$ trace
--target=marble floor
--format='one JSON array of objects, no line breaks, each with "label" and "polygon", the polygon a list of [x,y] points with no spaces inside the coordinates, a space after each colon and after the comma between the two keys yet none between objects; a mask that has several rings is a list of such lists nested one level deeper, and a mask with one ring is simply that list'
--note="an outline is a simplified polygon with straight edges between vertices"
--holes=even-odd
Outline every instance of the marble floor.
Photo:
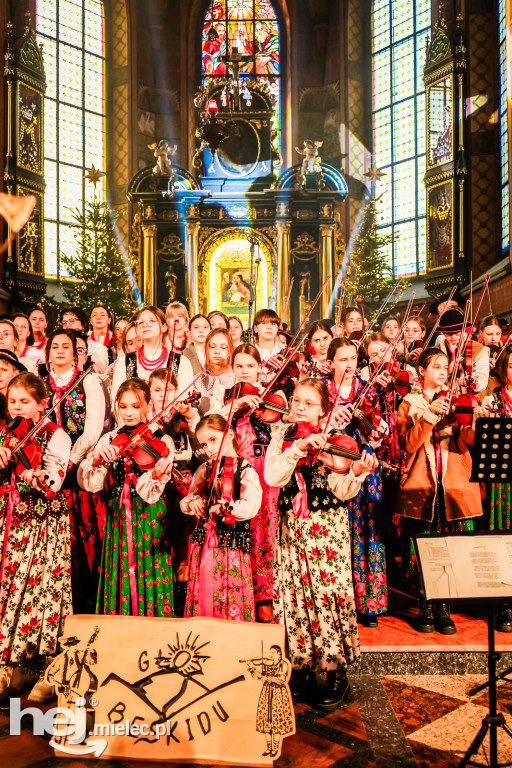
[{"label": "marble floor", "polygon": [[[477,732],[487,711],[487,694],[483,692],[470,698],[469,690],[487,679],[484,675],[351,675],[351,702],[330,714],[315,712],[305,701],[295,704],[297,734],[285,740],[282,755],[275,765],[279,768],[434,768],[455,768]],[[0,766],[10,768],[141,768],[148,763],[123,760],[83,760],[55,758],[46,740],[23,728],[20,736],[9,736],[8,706],[3,704],[0,708]],[[512,682],[499,682],[498,687],[498,706],[512,728]],[[498,739],[500,763],[512,761],[512,739],[502,731]],[[488,739],[477,757],[485,766],[488,752]],[[26,696],[22,696],[22,706],[28,706]]]}]

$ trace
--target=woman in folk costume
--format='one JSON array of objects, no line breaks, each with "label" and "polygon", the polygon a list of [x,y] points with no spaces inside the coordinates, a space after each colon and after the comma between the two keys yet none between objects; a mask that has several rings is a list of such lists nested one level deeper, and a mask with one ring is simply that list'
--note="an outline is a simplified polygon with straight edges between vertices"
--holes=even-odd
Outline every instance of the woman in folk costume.
[{"label": "woman in folk costume", "polygon": [[[71,440],[63,429],[43,416],[48,402],[44,383],[35,374],[24,372],[11,381],[8,391],[8,405],[10,416],[14,421],[0,430],[0,473],[3,485],[0,495],[0,698],[17,694],[38,677],[22,663],[28,658],[54,654],[57,650],[58,638],[63,632],[65,618],[72,613],[71,590],[71,556],[68,501],[61,490],[70,456]],[[35,425],[39,426],[25,450],[34,458],[26,469],[11,452]],[[40,679],[30,694],[33,701],[45,702],[53,697],[53,691]]]},{"label": "woman in folk costume", "polygon": [[[397,510],[403,518],[401,533],[403,541],[402,566],[405,580],[419,589],[419,578],[412,536],[420,533],[461,532],[473,530],[473,518],[483,515],[479,484],[469,481],[472,465],[469,447],[474,441],[473,427],[448,423],[445,418],[448,406],[448,398],[438,394],[448,378],[450,360],[445,353],[434,347],[422,351],[417,364],[419,383],[404,398],[398,409],[397,426],[400,445],[406,454],[405,469],[402,474]],[[420,600],[418,631],[428,633],[436,630],[443,634],[454,634],[456,628],[450,616],[450,609],[448,603],[432,603]]]},{"label": "woman in folk costume", "polygon": [[[485,482],[485,495],[483,501],[483,518],[475,525],[477,529],[510,532],[512,528],[512,484],[506,483]],[[498,374],[502,382],[501,386],[497,386],[492,393],[484,398],[482,404],[486,416],[491,409],[499,409],[500,413],[493,410],[488,414],[492,417],[501,417],[512,418],[512,346],[507,346],[501,353],[498,360]],[[496,620],[496,630],[504,632],[512,632],[512,607],[510,603],[502,605]]]},{"label": "woman in folk costume", "polygon": [[152,371],[168,366],[169,357],[171,353],[166,345],[167,327],[164,316],[160,309],[153,306],[148,306],[141,309],[137,314],[135,322],[136,329],[142,344],[136,349],[123,355],[119,355],[113,367],[111,394],[112,402],[114,402],[118,388],[123,381],[135,377],[147,381]]},{"label": "woman in folk costume", "polygon": [[192,368],[192,376],[196,375],[204,369],[205,361],[205,345],[206,339],[211,329],[210,323],[207,317],[201,314],[197,314],[189,321],[189,342],[183,351],[182,356],[188,359]]},{"label": "woman in folk costume", "polygon": [[49,417],[69,434],[73,446],[67,467],[67,475],[64,485],[64,492],[69,502],[72,552],[72,575],[74,610],[78,613],[91,610],[87,603],[95,604],[101,543],[100,529],[103,525],[105,516],[104,502],[98,494],[94,496],[78,488],[77,480],[77,468],[81,461],[97,443],[104,429],[106,403],[104,391],[97,375],[91,372],[81,380],[77,351],[77,338],[74,330],[56,329],[49,337],[46,352],[48,373],[42,377],[47,389],[50,407],[57,403],[65,392],[70,392]]},{"label": "woman in folk costume", "polygon": [[[205,361],[204,370],[200,377],[195,381],[194,386],[201,394],[201,399],[198,409],[201,416],[210,410],[211,402],[221,400],[224,395],[225,390],[233,386],[235,380],[231,364],[233,345],[228,330],[221,328],[211,330],[206,339],[205,346]],[[178,383],[180,390],[184,387],[178,375]]]},{"label": "woman in folk costume", "polygon": [[[459,363],[459,378],[463,392],[470,391],[478,393],[487,388],[489,379],[490,367],[490,359],[489,348],[476,341],[470,339],[465,348],[463,358]],[[438,327],[438,332],[443,335],[438,336],[435,345],[448,355],[450,363],[450,374],[464,325],[464,317],[462,311],[451,307],[442,314]],[[470,325],[468,321],[466,328]]]},{"label": "woman in folk costume", "polygon": [[[387,584],[385,547],[377,525],[378,504],[382,499],[382,486],[379,468],[377,468],[363,481],[356,495],[347,503],[351,528],[352,562],[358,621],[368,627],[378,627],[378,616],[387,611]],[[385,419],[380,418],[377,425],[380,433],[365,428],[353,412],[354,404],[366,384],[357,369],[358,350],[354,343],[343,337],[334,339],[329,346],[328,359],[332,362],[333,373],[327,384],[331,403],[337,398],[337,405],[332,425],[356,440],[360,449],[372,453],[381,446],[382,434],[388,431]]]},{"label": "woman in folk costume", "polygon": [[[169,408],[156,423],[160,429],[174,441],[175,450],[173,468],[173,478],[167,484],[165,491],[165,500],[167,511],[166,525],[167,529],[166,548],[172,552],[174,581],[174,598],[175,616],[183,617],[187,585],[189,537],[193,529],[190,518],[182,513],[179,504],[181,498],[188,493],[192,477],[190,465],[193,456],[192,443],[195,433],[195,427],[199,419],[197,410],[185,397],[185,402],[180,402]],[[149,384],[151,397],[150,408],[151,418],[164,410],[164,399],[167,407],[171,404],[178,394],[178,385],[173,373],[169,378],[167,369],[159,369],[151,374]]]},{"label": "woman in folk costume", "polygon": [[[133,377],[119,387],[115,400],[114,413],[119,426],[113,431],[102,436],[97,445],[80,465],[78,478],[82,487],[93,493],[105,488],[108,501],[105,528],[102,545],[100,575],[96,608],[96,613],[148,616],[173,616],[173,578],[171,553],[162,549],[161,543],[165,533],[166,510],[163,495],[166,484],[170,479],[174,453],[174,444],[171,438],[162,434],[151,425],[147,425],[150,399],[149,384]],[[146,442],[158,437],[164,445],[158,451],[166,454],[157,459],[152,470],[138,464],[132,449],[138,435]],[[123,440],[127,448],[125,452],[122,448]]]},{"label": "woman in folk costume", "polygon": [[197,426],[196,439],[210,460],[200,466],[194,475],[189,493],[180,503],[182,511],[197,518],[196,527],[190,538],[188,588],[184,616],[201,616],[236,620],[255,621],[253,582],[250,553],[251,549],[250,522],[258,513],[262,500],[262,490],[255,468],[241,457],[235,433],[221,415],[211,414],[202,418]]},{"label": "woman in folk costume", "polygon": [[[313,433],[304,438],[293,440],[283,449],[290,424],[282,423],[277,426],[267,451],[264,476],[267,484],[281,488],[278,505],[281,516],[277,533],[274,578],[274,611],[279,620],[286,628],[290,657],[295,673],[294,687],[296,691],[315,681],[315,672],[327,673],[326,688],[317,692],[315,703],[319,708],[330,709],[338,705],[349,687],[344,668],[360,655],[351,562],[350,530],[347,507],[342,503],[357,494],[364,479],[377,466],[377,459],[365,453],[343,473],[328,470],[317,456],[327,439],[324,434]],[[309,379],[296,385],[291,401],[290,420],[299,424],[318,428],[321,421],[331,410],[327,385],[317,379]]]},{"label": "woman in folk costume", "polygon": [[[272,622],[273,572],[273,563],[277,522],[278,517],[277,504],[279,489],[268,486],[264,479],[264,468],[266,451],[271,439],[271,424],[260,419],[254,412],[261,399],[260,395],[265,388],[258,381],[261,359],[255,346],[248,344],[241,344],[233,353],[232,364],[236,382],[233,388],[226,391],[222,400],[211,402],[211,413],[219,413],[227,419],[232,410],[232,423],[240,449],[240,454],[256,468],[263,493],[263,500],[259,512],[251,521],[251,553],[253,569],[257,620],[264,622]],[[254,389],[253,393],[241,394],[232,405],[232,399],[236,395],[239,383],[246,385],[248,390]],[[287,410],[286,399],[282,396],[284,410]]]},{"label": "woman in folk costume", "polygon": [[112,364],[117,357],[116,350],[116,339],[110,327],[111,317],[109,310],[105,305],[100,304],[93,306],[89,319],[92,329],[89,335],[91,341],[95,342],[104,346],[107,351],[108,361],[108,365]]}]

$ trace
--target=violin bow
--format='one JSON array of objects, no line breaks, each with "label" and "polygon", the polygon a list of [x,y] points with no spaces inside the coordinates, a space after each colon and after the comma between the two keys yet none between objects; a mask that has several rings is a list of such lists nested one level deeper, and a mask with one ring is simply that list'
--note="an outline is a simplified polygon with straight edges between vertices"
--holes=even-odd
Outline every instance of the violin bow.
[{"label": "violin bow", "polygon": [[[166,411],[173,407],[183,396],[189,389],[193,387],[198,378],[203,374],[200,371],[194,378],[191,383],[186,386],[181,392],[176,395],[172,402],[166,405],[164,400],[164,407],[147,422],[146,423],[146,428],[155,422],[166,413]],[[125,452],[138,438],[138,434],[128,442],[124,448]]]},{"label": "violin bow", "polygon": [[339,328],[341,315],[344,299],[345,290],[346,278],[342,280],[340,290],[340,294],[336,319],[336,328]]},{"label": "violin bow", "polygon": [[212,470],[210,490],[207,501],[206,506],[210,504],[215,485],[216,482],[224,445],[227,434],[231,426],[234,413],[234,404],[237,398],[236,395],[236,388],[240,393],[242,384],[241,382],[237,382],[234,387],[233,396],[228,417],[221,441],[221,443]]},{"label": "violin bow", "polygon": [[358,345],[361,346],[368,335],[370,334],[371,330],[382,313],[390,301],[393,295],[401,283],[401,279],[394,284],[394,285],[382,304],[379,309],[374,316],[368,327],[364,333]]},{"label": "violin bow", "polygon": [[174,350],[176,330],[177,321],[174,319],[173,326],[173,335],[171,345],[171,349],[169,359],[168,367],[165,384],[163,402],[164,407],[165,405],[167,395],[169,382],[173,364],[174,358]]},{"label": "violin bow", "polygon": [[[442,315],[440,315],[437,319],[428,337],[424,343],[424,349],[427,349],[431,340],[435,333],[439,325]],[[452,299],[457,287],[455,284],[452,289],[446,303],[449,303]]]},{"label": "violin bow", "polygon": [[459,364],[464,354],[475,328],[476,321],[488,284],[490,278],[490,274],[486,274],[482,291],[476,310],[472,318],[471,324],[467,330],[465,326],[472,303],[470,299],[466,303],[466,311],[464,316],[463,327],[458,347],[457,363],[454,367],[454,373],[458,368]]},{"label": "violin bow", "polygon": [[291,293],[294,282],[295,277],[292,277],[289,288],[287,296],[284,307],[281,313],[281,321],[283,321],[287,311],[291,296]]},{"label": "violin bow", "polygon": [[22,449],[26,443],[30,440],[30,438],[36,434],[42,426],[45,419],[55,411],[60,405],[71,393],[75,389],[77,385],[81,383],[88,374],[92,372],[92,368],[89,368],[81,374],[51,408],[46,411],[41,418],[18,444],[13,450],[13,454]]},{"label": "violin bow", "polygon": [[396,349],[404,333],[405,326],[415,293],[415,291],[413,291],[406,310],[399,334],[391,346],[384,350],[377,366],[376,370],[364,387],[354,404],[353,411],[357,410],[373,384],[374,381],[381,372],[386,361],[385,359],[391,350],[389,361],[393,360]]},{"label": "violin bow", "polygon": [[297,344],[295,348],[293,346],[324,290],[332,275],[329,275],[325,280],[319,290],[304,318],[300,324],[297,331],[284,351],[284,362],[261,394],[261,398],[264,399],[275,383],[295,353],[304,341],[306,337],[304,336]]}]

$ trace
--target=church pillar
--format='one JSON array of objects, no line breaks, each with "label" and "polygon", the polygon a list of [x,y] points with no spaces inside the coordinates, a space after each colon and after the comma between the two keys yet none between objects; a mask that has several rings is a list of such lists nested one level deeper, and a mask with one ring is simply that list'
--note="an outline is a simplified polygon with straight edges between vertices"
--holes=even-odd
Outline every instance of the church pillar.
[{"label": "church pillar", "polygon": [[185,279],[186,297],[189,303],[191,317],[200,311],[198,299],[198,286],[197,282],[199,277],[198,270],[198,238],[200,226],[200,222],[196,221],[190,221],[185,224],[186,243],[185,244],[186,262]]},{"label": "church pillar", "polygon": [[281,314],[285,303],[289,285],[289,261],[290,239],[290,220],[276,220],[277,234],[277,287],[276,310],[283,322],[290,323],[290,319],[289,304],[284,318]]},{"label": "church pillar", "polygon": [[322,284],[330,275],[330,278],[325,287],[321,297],[321,318],[328,318],[329,305],[333,290],[334,284],[333,267],[333,236],[334,224],[322,224],[319,229],[321,237],[320,252],[320,279]]},{"label": "church pillar", "polygon": [[156,305],[156,237],[157,229],[156,225],[142,225],[143,239],[143,300],[145,304]]}]

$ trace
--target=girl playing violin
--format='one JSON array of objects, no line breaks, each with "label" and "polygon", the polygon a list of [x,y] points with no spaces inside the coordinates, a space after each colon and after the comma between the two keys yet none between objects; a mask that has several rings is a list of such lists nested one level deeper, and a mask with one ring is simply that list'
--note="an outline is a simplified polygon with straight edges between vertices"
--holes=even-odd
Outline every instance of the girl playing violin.
[{"label": "girl playing violin", "polygon": [[[471,426],[447,425],[444,419],[449,407],[448,398],[438,393],[447,380],[450,362],[447,355],[436,347],[423,350],[418,360],[419,383],[404,398],[398,409],[397,424],[399,443],[406,453],[405,470],[402,475],[398,503],[398,512],[403,518],[401,529],[404,553],[401,561],[405,579],[419,590],[419,580],[412,538],[414,534],[473,530],[473,518],[482,515],[482,509],[479,484],[470,482],[472,463],[469,447],[474,441],[474,431]],[[421,602],[417,630],[427,633],[436,630],[443,634],[455,634],[456,628],[450,616],[448,603]]]},{"label": "girl playing violin", "polygon": [[275,371],[279,368],[282,363],[281,353],[284,348],[283,344],[277,338],[281,321],[279,316],[273,309],[262,309],[257,311],[254,317],[254,329],[255,346],[259,353],[262,361],[262,370],[260,373],[260,379],[263,384],[267,384],[272,378]]},{"label": "girl playing violin", "polygon": [[307,342],[306,361],[310,366],[312,376],[323,376],[328,374],[331,369],[331,365],[327,358],[327,353],[329,345],[333,338],[332,332],[329,326],[323,321],[316,321],[310,326],[307,336]]},{"label": "girl playing violin", "polygon": [[[71,592],[71,556],[68,503],[61,489],[66,474],[71,448],[71,440],[61,427],[44,418],[47,401],[46,389],[40,378],[31,373],[24,372],[15,377],[9,385],[7,397],[11,423],[0,430],[0,464],[3,486],[0,495],[0,617],[0,699],[18,693],[37,678],[20,664],[24,659],[56,653],[58,638],[63,632],[65,618],[72,613]],[[37,424],[37,428],[21,453],[12,450]],[[39,701],[38,682],[34,690],[34,700]]]},{"label": "girl playing violin", "polygon": [[[217,328],[209,332],[205,344],[205,364],[203,373],[196,382],[197,389],[201,392],[202,397],[198,407],[199,412],[201,416],[210,411],[211,401],[217,400],[223,396],[225,390],[233,386],[234,382],[234,376],[231,365],[233,346],[231,338],[227,329]],[[181,390],[188,382],[181,382],[178,377],[178,382]]]},{"label": "girl playing violin", "polygon": [[[68,464],[64,489],[70,508],[73,596],[75,613],[88,610],[86,603],[91,600],[93,606],[96,598],[99,558],[101,547],[100,529],[103,525],[105,516],[104,504],[98,494],[94,497],[77,486],[77,468],[81,461],[97,443],[104,429],[106,406],[105,396],[98,376],[91,372],[80,382],[77,332],[70,329],[58,328],[49,335],[46,350],[47,372],[42,377],[47,389],[50,408],[57,403],[70,387],[74,387],[51,415],[50,419],[63,428],[69,436],[73,445]],[[84,344],[82,333],[79,341]]]},{"label": "girl playing violin", "polygon": [[[367,627],[378,627],[378,616],[387,611],[386,552],[376,525],[376,503],[382,500],[381,476],[377,470],[362,482],[355,496],[348,503],[351,538],[354,587],[359,621]],[[331,404],[337,398],[337,404],[332,425],[355,439],[361,449],[371,453],[380,446],[383,435],[389,430],[377,407],[369,413],[370,424],[363,429],[361,418],[354,415],[354,405],[366,384],[357,370],[358,351],[355,343],[345,338],[336,338],[329,344],[328,359],[332,361],[333,373],[328,385]]]},{"label": "girl playing violin", "polygon": [[[172,438],[175,450],[173,469],[173,476],[167,484],[165,491],[165,501],[167,509],[167,545],[172,554],[175,581],[174,598],[175,616],[183,616],[187,582],[188,544],[190,534],[192,530],[188,518],[181,511],[179,505],[180,500],[188,491],[192,477],[190,470],[190,463],[193,456],[192,442],[195,432],[195,426],[199,420],[197,409],[190,403],[180,402],[166,411],[157,423],[166,435]],[[149,381],[151,398],[150,409],[152,417],[164,410],[164,396],[166,407],[176,398],[178,387],[176,378],[173,373],[167,381],[167,369],[159,369],[151,374]],[[165,393],[167,382],[167,394]]]},{"label": "girl playing violin", "polygon": [[357,495],[362,482],[377,465],[375,457],[365,453],[344,472],[328,471],[318,456],[327,441],[326,435],[317,433],[320,422],[330,411],[329,392],[325,383],[316,379],[308,379],[296,385],[291,402],[290,419],[310,435],[293,441],[283,450],[290,424],[281,424],[276,428],[267,451],[264,476],[267,484],[282,488],[277,506],[281,514],[277,535],[274,574],[274,608],[280,622],[286,626],[291,661],[295,671],[294,687],[296,692],[306,687],[309,678],[314,685],[316,672],[327,672],[327,684],[324,690],[315,694],[318,708],[332,709],[342,700],[348,686],[344,668],[360,655],[351,564],[350,534],[347,508],[341,502]]},{"label": "girl playing violin", "polygon": [[171,553],[162,550],[160,545],[165,532],[166,508],[162,497],[171,473],[174,454],[174,444],[171,438],[162,434],[152,425],[144,426],[148,420],[150,393],[148,383],[133,377],[120,385],[116,396],[114,410],[118,428],[102,436],[97,445],[80,465],[79,481],[83,488],[94,493],[106,488],[108,500],[104,535],[102,545],[100,575],[96,607],[96,613],[148,616],[173,616],[173,579]]},{"label": "girl playing violin", "polygon": [[258,513],[262,500],[262,490],[255,468],[240,456],[236,435],[223,417],[217,414],[208,414],[197,425],[196,438],[210,460],[198,468],[193,478],[189,494],[181,500],[181,511],[197,518],[196,527],[190,538],[188,583],[185,616],[199,616],[250,621],[255,619],[253,580],[250,556],[251,547],[250,522]]},{"label": "girl playing violin", "polygon": [[[213,402],[211,412],[219,413],[227,419],[231,409],[232,398],[236,393],[238,383],[245,384],[244,389],[233,405],[232,425],[240,448],[240,455],[256,468],[263,493],[263,500],[259,512],[251,521],[251,555],[254,577],[254,591],[256,603],[256,616],[259,621],[268,622],[272,620],[273,561],[277,520],[277,501],[279,489],[268,486],[264,479],[264,467],[266,451],[271,439],[271,423],[259,417],[255,411],[260,404],[263,387],[257,383],[261,358],[255,346],[248,344],[241,344],[233,353],[232,363],[236,382],[233,388],[226,391],[223,403]],[[287,411],[286,399],[280,394],[283,410]],[[274,411],[274,423],[280,419],[280,411]],[[272,411],[268,413],[272,419]]]}]

